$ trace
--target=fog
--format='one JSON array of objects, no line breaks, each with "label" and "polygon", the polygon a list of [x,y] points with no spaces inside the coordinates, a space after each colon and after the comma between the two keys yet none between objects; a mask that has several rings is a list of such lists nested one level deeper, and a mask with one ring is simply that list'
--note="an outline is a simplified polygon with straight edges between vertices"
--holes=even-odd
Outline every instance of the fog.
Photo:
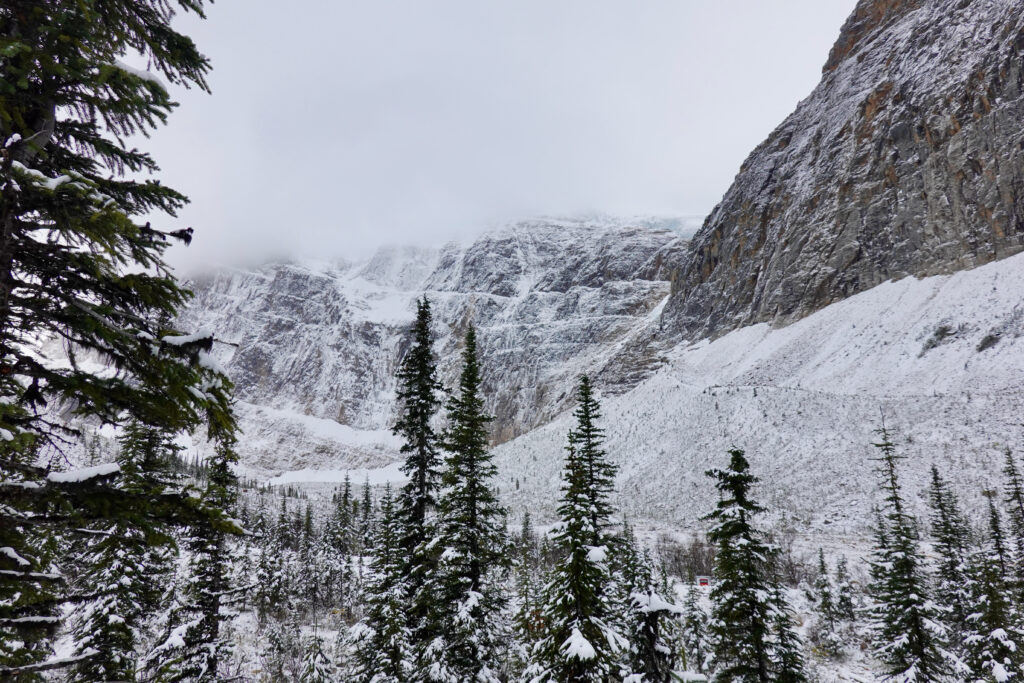
[{"label": "fog", "polygon": [[434,244],[470,237],[502,222],[522,217],[600,212],[618,215],[705,216],[724,193],[745,157],[817,85],[823,63],[854,0],[565,0],[485,2],[479,0],[377,1],[299,0],[291,3],[225,0],[210,6],[206,22],[184,16],[177,22],[212,60],[211,93],[175,90],[180,105],[165,127],[139,144],[157,157],[163,181],[187,193],[193,202],[177,219],[155,219],[164,227],[194,226],[197,235],[190,249],[174,248],[169,259],[186,273],[223,264],[244,264],[276,257],[359,258],[384,243]]}]

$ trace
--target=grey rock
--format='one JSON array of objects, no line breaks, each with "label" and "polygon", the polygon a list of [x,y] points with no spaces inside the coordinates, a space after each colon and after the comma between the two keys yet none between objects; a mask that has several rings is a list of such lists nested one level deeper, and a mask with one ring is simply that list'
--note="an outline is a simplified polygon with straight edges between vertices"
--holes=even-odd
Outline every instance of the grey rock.
[{"label": "grey rock", "polygon": [[730,189],[704,223],[672,277],[672,292],[664,313],[666,328],[685,337],[717,337],[732,329],[766,320],[781,325],[887,280],[957,271],[1013,255],[1024,246],[1024,3],[1012,0],[862,0],[845,24],[825,66],[821,83],[745,161]]}]

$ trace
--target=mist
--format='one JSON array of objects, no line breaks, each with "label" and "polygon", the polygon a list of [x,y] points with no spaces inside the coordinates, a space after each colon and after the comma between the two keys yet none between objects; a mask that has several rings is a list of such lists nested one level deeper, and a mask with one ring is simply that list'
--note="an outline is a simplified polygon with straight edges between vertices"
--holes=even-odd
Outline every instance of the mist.
[{"label": "mist", "polygon": [[747,154],[811,91],[853,0],[730,0],[713,2],[581,0],[490,2],[464,0],[349,2],[310,0],[287,4],[253,0],[212,4],[206,21],[181,16],[178,24],[212,60],[211,95],[194,90],[173,92],[180,105],[165,127],[140,143],[162,165],[161,180],[187,194],[193,202],[178,217],[153,220],[166,228],[195,227],[193,246],[171,250],[169,260],[184,273],[283,257],[362,258],[382,244],[437,244],[470,237],[503,222],[526,216],[595,213],[703,217],[719,201]]}]

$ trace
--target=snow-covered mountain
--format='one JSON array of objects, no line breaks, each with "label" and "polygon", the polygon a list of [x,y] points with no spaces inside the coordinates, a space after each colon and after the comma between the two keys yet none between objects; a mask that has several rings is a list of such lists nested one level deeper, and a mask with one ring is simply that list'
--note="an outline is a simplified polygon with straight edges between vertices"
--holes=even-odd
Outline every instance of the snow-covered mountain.
[{"label": "snow-covered mountain", "polygon": [[[394,416],[394,374],[415,298],[425,291],[434,303],[444,378],[454,379],[459,340],[470,318],[479,326],[490,408],[501,417],[496,427],[503,497],[514,507],[549,516],[556,500],[573,382],[584,371],[592,373],[602,393],[609,451],[619,464],[623,508],[629,516],[656,524],[690,524],[709,508],[713,494],[702,473],[734,445],[749,451],[780,523],[842,534],[861,531],[873,496],[872,443],[883,413],[903,444],[911,489],[923,483],[926,470],[934,461],[972,498],[1000,470],[1003,446],[1022,443],[1024,359],[1024,254],[953,275],[888,282],[777,330],[764,323],[736,330],[712,341],[679,339],[661,329],[660,314],[668,296],[666,265],[684,244],[662,229],[573,221],[534,221],[513,225],[465,245],[450,245],[438,252],[389,248],[364,264],[282,264],[253,271],[226,271],[200,284],[188,320],[214,327],[226,341],[221,358],[239,387],[243,461],[263,476],[285,471],[380,468],[383,478],[396,475],[397,444],[387,430]],[[319,478],[313,471],[287,477],[288,481]]]},{"label": "snow-covered mountain", "polygon": [[[871,444],[883,417],[901,443],[912,504],[933,461],[974,503],[1000,470],[1003,447],[1022,445],[1024,405],[1024,203],[1024,6],[1016,0],[861,0],[832,50],[820,85],[749,157],[722,201],[691,241],[679,236],[685,221],[578,219],[524,221],[463,244],[436,250],[387,248],[365,263],[294,263],[222,272],[194,284],[198,296],[181,321],[187,327],[212,327],[226,343],[217,352],[238,386],[244,463],[262,476],[287,471],[368,468],[378,482],[396,475],[397,445],[387,430],[394,418],[394,375],[415,298],[425,293],[433,301],[443,379],[454,379],[460,341],[470,321],[477,325],[506,502],[550,517],[556,499],[573,384],[586,371],[602,392],[609,451],[619,464],[623,510],[634,519],[675,526],[691,523],[711,506],[712,490],[702,473],[734,445],[747,449],[779,525],[842,536],[865,528],[875,487]],[[307,472],[279,480],[330,478]]]},{"label": "snow-covered mountain", "polygon": [[567,404],[575,377],[585,370],[597,376],[609,392],[625,391],[643,379],[662,360],[651,341],[658,337],[658,309],[668,292],[669,268],[686,242],[651,220],[570,219],[522,221],[463,245],[453,244],[439,250],[388,248],[364,263],[287,263],[251,270],[227,270],[192,284],[197,296],[181,320],[184,326],[217,329],[220,359],[235,380],[244,435],[242,453],[248,465],[265,472],[284,469],[382,466],[395,458],[395,444],[388,431],[394,418],[394,375],[416,298],[426,293],[433,303],[443,379],[452,380],[456,376],[459,344],[471,320],[477,327],[498,442],[513,438],[556,416]]}]

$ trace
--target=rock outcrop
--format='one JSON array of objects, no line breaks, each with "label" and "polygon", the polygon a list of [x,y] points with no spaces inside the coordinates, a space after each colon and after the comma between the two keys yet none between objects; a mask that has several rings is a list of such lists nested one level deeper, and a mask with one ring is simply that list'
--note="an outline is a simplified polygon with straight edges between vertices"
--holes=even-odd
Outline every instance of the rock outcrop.
[{"label": "rock outcrop", "polygon": [[1017,0],[862,0],[844,26],[826,64],[820,84],[744,163],[730,189],[696,235],[672,280],[672,292],[664,313],[665,327],[685,337],[716,337],[732,329],[762,321],[785,323],[890,279],[952,272],[1013,255],[1024,245],[1024,4]]}]

